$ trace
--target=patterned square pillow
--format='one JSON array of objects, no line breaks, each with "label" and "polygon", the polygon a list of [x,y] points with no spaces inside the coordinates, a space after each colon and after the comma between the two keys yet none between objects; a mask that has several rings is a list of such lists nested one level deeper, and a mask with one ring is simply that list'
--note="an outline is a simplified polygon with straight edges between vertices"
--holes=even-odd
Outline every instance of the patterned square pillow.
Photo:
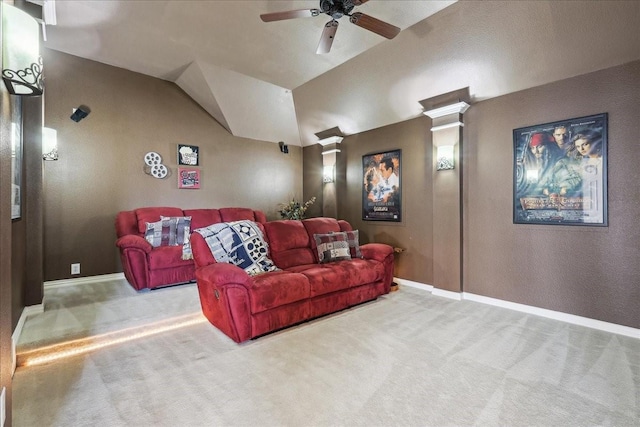
[{"label": "patterned square pillow", "polygon": [[326,263],[341,260],[346,260],[351,259],[351,253],[346,232],[335,232],[337,233],[323,234],[314,234],[314,238],[316,242],[318,253],[319,263]]},{"label": "patterned square pillow", "polygon": [[173,219],[165,219],[160,221],[151,223],[146,223],[145,239],[154,247],[169,246],[176,246],[176,221]]},{"label": "patterned square pillow", "polygon": [[160,219],[163,220],[176,220],[176,245],[186,245],[189,241],[191,220],[191,216],[177,217],[169,217],[161,216]]},{"label": "patterned square pillow", "polygon": [[242,220],[215,224],[193,231],[202,235],[207,243],[216,261],[233,264],[243,269],[251,276],[266,272],[279,270],[268,256],[269,248],[258,225],[254,221]]},{"label": "patterned square pillow", "polygon": [[363,257],[359,245],[359,230],[354,230],[352,231],[345,231],[350,250],[351,258],[358,258],[362,259]]}]

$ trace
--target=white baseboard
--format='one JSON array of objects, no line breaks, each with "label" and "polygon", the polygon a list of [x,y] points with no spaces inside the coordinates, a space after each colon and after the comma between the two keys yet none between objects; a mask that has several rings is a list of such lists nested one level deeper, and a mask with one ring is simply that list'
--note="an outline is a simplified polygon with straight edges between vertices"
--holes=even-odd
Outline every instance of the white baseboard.
[{"label": "white baseboard", "polygon": [[[85,284],[109,280],[117,280],[124,279],[124,273],[113,273],[115,274],[110,274],[77,278],[52,281],[48,281],[44,282],[43,287],[46,289],[51,289],[66,286]],[[16,368],[16,348],[25,323],[27,318],[32,315],[39,314],[44,312],[44,302],[41,304],[24,307],[18,322],[12,336],[12,373],[14,373]]]},{"label": "white baseboard", "polygon": [[40,304],[24,307],[18,322],[14,331],[12,335],[12,346],[11,350],[12,360],[12,376],[15,372],[16,366],[16,348],[25,323],[27,318],[31,315],[39,314],[44,312],[44,303]]},{"label": "white baseboard", "polygon": [[561,321],[568,323],[600,330],[616,334],[627,336],[638,339],[640,339],[640,329],[625,326],[561,312],[507,301],[464,292],[463,299],[501,307],[513,310]]},{"label": "white baseboard", "polygon": [[53,288],[76,285],[83,284],[93,283],[108,280],[117,280],[124,279],[124,273],[112,273],[114,274],[109,274],[76,278],[58,280],[52,281],[48,281],[44,282],[44,288]]},{"label": "white baseboard", "polygon": [[445,297],[456,300],[467,300],[477,302],[509,309],[569,323],[633,338],[640,339],[640,329],[584,317],[527,305],[474,294],[466,292],[458,293],[444,290],[436,288],[430,285],[409,281],[404,279],[394,278],[397,283],[423,290],[431,292],[433,295]]},{"label": "white baseboard", "polygon": [[433,288],[433,286],[421,283],[399,278],[394,277],[392,280],[400,285],[412,287],[416,288],[430,292],[432,292]]},{"label": "white baseboard", "polygon": [[462,294],[458,292],[454,292],[437,288],[434,287],[432,293],[432,294],[436,296],[443,297],[459,301],[463,300],[462,299]]}]

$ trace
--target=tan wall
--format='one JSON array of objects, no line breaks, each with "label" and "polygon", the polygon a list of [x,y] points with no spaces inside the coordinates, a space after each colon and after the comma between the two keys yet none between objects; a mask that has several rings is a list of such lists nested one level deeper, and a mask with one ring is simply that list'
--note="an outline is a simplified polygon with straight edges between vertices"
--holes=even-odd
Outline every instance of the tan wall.
[{"label": "tan wall", "polygon": [[[81,263],[81,277],[122,271],[115,243],[114,219],[118,211],[147,206],[174,206],[182,208],[195,208],[239,206],[261,209],[272,219],[277,217],[277,204],[302,195],[302,151],[300,147],[289,147],[289,154],[282,154],[277,144],[234,137],[173,83],[57,52],[47,50],[44,57],[47,65],[45,111],[45,125],[57,130],[60,161],[45,162],[44,175],[44,280],[70,278],[70,263]],[[200,147],[201,190],[181,190],[177,188],[177,164],[176,153],[178,142]],[[173,174],[161,181],[145,174],[143,156],[150,151],[157,151]],[[73,109],[83,104],[92,109],[88,117],[77,123],[69,119]]]},{"label": "tan wall", "polygon": [[[562,81],[474,104],[465,114],[464,191],[464,290],[467,292],[640,328],[640,228],[637,223],[640,216],[640,153],[639,146],[640,124],[640,61],[630,64]],[[608,112],[608,201],[609,227],[532,225],[513,225],[512,220],[513,147],[512,132],[515,128]]]}]

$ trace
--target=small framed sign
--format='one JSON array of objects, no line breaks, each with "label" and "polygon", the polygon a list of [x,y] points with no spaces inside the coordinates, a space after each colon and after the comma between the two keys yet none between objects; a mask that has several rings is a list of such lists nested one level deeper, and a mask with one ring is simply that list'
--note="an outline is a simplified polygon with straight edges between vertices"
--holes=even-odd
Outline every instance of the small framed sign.
[{"label": "small framed sign", "polygon": [[183,165],[188,166],[199,166],[199,146],[179,144],[177,146],[177,157],[179,166]]},{"label": "small framed sign", "polygon": [[181,189],[200,189],[200,170],[193,168],[178,168],[178,180],[179,178],[178,187]]}]

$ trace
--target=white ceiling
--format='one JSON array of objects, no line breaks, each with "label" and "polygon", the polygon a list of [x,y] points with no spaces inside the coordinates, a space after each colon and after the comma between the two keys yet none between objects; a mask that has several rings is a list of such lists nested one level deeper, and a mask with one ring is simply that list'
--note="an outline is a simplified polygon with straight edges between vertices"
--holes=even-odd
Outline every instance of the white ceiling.
[{"label": "white ceiling", "polygon": [[338,126],[347,135],[416,117],[422,113],[421,100],[468,86],[474,100],[480,100],[640,59],[640,1],[429,1],[371,0],[356,9],[402,28],[401,33],[391,41],[354,25],[343,16],[330,54],[314,54],[327,16],[263,23],[258,16],[266,12],[318,8],[318,1],[210,0],[99,1],[56,0],[57,26],[48,26],[45,47],[175,82],[235,136],[304,146],[317,143],[316,133]]}]

